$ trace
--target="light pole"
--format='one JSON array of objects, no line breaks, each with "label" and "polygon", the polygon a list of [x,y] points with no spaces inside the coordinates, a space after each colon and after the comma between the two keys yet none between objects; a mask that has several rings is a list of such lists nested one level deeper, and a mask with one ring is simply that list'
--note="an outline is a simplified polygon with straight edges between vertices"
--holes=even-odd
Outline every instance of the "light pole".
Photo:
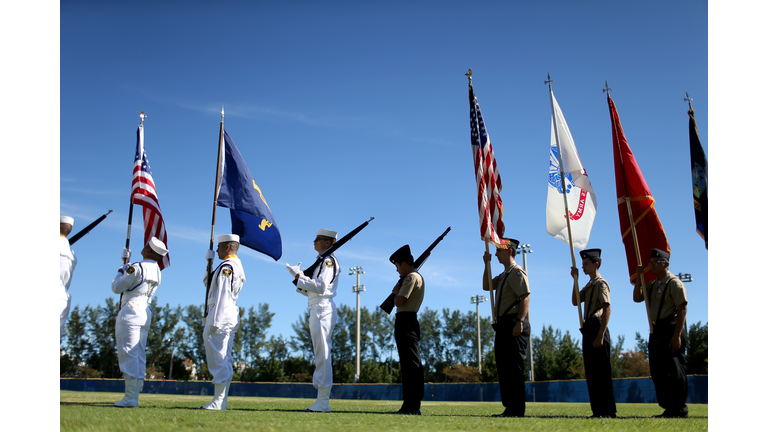
[{"label": "light pole", "polygon": [[[175,352],[175,346],[172,346],[172,350],[170,363],[168,377],[169,380],[172,379],[172,373],[173,359]],[[169,338],[165,341],[172,343],[170,344],[173,344],[174,340]]]},{"label": "light pole", "polygon": [[479,304],[488,300],[484,295],[480,295],[476,296],[471,296],[471,304],[476,304],[477,323],[478,333],[478,373],[481,374],[482,372],[481,344],[480,320],[479,311]]},{"label": "light pole", "polygon": [[280,350],[281,354],[281,370],[284,374],[284,361],[286,353],[286,341],[281,339],[281,340],[277,341],[281,348]]},{"label": "light pole", "polygon": [[353,290],[357,295],[357,312],[356,335],[356,364],[354,382],[357,383],[360,377],[360,292],[365,290],[365,286],[360,284],[360,275],[365,273],[362,266],[350,268],[350,275],[357,275],[357,282],[355,286],[353,286]]},{"label": "light pole", "polygon": [[[523,254],[523,267],[527,275],[527,254],[532,252],[530,244],[522,244],[517,247],[517,252]],[[532,343],[529,342],[528,353],[529,351],[529,379],[531,382],[535,382],[534,375],[534,369],[532,353]],[[529,308],[527,316],[529,327],[531,322],[530,317],[531,313]]]},{"label": "light pole", "polygon": [[393,382],[393,357],[392,353],[395,348],[395,346],[396,345],[392,344],[390,346],[389,344],[390,356],[390,384],[394,383]]}]

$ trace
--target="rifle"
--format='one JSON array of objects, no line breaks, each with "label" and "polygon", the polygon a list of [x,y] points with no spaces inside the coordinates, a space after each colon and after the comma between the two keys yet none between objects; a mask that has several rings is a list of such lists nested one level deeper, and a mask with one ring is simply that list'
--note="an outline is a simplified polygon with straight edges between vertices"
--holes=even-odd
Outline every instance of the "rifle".
[{"label": "rifle", "polygon": [[[429,256],[431,252],[443,239],[452,228],[448,227],[443,234],[438,237],[414,262],[414,267],[417,272]],[[397,295],[392,292],[387,298],[379,307],[389,315],[395,306],[395,299]],[[397,285],[399,289],[401,287],[405,277],[401,276]]]},{"label": "rifle", "polygon": [[[333,253],[353,237],[358,234],[361,230],[367,226],[370,221],[374,219],[372,216],[371,218],[337,241],[329,248],[321,254],[313,264],[309,267],[302,271],[303,274],[311,276],[316,268],[322,263],[325,258]],[[297,281],[295,279],[291,282],[295,285],[297,285]]]},{"label": "rifle", "polygon": [[74,244],[80,239],[91,231],[95,227],[105,219],[113,210],[109,210],[108,212],[97,219],[93,222],[71,237],[69,240],[70,245]]}]

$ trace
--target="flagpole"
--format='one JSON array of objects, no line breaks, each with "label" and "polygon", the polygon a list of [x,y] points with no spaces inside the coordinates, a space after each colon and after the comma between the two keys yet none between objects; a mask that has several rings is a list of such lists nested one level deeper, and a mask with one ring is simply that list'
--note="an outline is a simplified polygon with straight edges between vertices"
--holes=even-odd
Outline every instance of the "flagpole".
[{"label": "flagpole", "polygon": [[[628,215],[638,266],[642,266],[642,260],[635,225],[635,223],[631,207],[631,203],[629,197],[627,196],[628,188],[626,180],[626,176],[623,176],[625,194],[624,198],[627,205]],[[644,270],[639,276],[645,304],[650,333],[653,334],[653,327],[650,312],[650,307],[648,295],[645,284]],[[606,88],[602,91],[609,94],[607,96],[610,101],[610,90],[606,80]],[[618,143],[618,137],[614,136],[613,139],[614,143]],[[622,153],[619,148],[618,153],[621,158]],[[623,158],[620,159],[623,166]],[[613,131],[617,130],[614,126]],[[610,108],[610,102],[609,103],[609,110]],[[613,114],[611,111],[611,117]]]},{"label": "flagpole", "polygon": [[[133,185],[131,188],[131,195],[130,199],[128,220],[127,227],[127,232],[125,245],[125,249],[130,249],[130,241],[132,225],[132,219],[134,202],[133,193]],[[143,155],[143,120],[147,117],[142,109],[140,116],[140,120],[139,131],[140,135],[139,140],[141,144],[141,151]],[[120,293],[119,306],[118,310],[120,310],[122,306],[123,293]],[[130,258],[123,258],[123,264],[127,264]],[[133,179],[133,173],[132,176]]]},{"label": "flagpole", "polygon": [[[488,282],[492,320],[493,325],[497,322],[494,291],[492,280],[493,280],[490,261],[489,261],[485,263],[486,265],[486,271]],[[469,86],[470,90],[469,97],[470,106],[474,103],[471,90],[472,88],[472,72],[471,67],[465,75],[468,77]],[[486,254],[490,254],[489,247],[489,239],[484,237],[485,247]]]},{"label": "flagpole", "polygon": [[[552,117],[558,155],[558,161],[560,172],[561,187],[565,210],[564,216],[566,220],[568,233],[572,264],[572,268],[576,268],[575,253],[572,237],[570,218],[566,193],[565,180],[562,161],[562,151],[560,145],[559,135],[555,113],[553,95],[551,83],[555,81],[550,79],[550,75],[548,73],[548,80],[544,82],[549,86]],[[574,282],[573,287],[576,299],[579,317],[580,329],[584,324],[582,314],[581,303],[578,280],[578,272],[573,277]]]},{"label": "flagpole", "polygon": [[[217,203],[219,192],[221,169],[221,164],[223,137],[224,130],[223,128],[224,110],[222,106],[221,116],[217,163],[214,196],[213,203],[212,218],[211,233],[209,246],[209,250],[213,250],[215,229]],[[204,311],[204,317],[207,317],[208,297],[212,280],[213,259],[209,259],[207,265],[207,273],[208,277],[206,287],[206,291]]]}]

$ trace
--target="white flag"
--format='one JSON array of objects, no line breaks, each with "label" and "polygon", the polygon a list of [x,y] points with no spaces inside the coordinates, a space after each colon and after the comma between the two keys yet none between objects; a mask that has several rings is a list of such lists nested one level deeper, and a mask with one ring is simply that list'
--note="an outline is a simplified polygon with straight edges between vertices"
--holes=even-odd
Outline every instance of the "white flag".
[{"label": "white flag", "polygon": [[[596,213],[596,197],[590,181],[580,159],[570,132],[559,106],[550,87],[550,94],[553,116],[551,126],[551,134],[549,180],[546,213],[547,233],[569,244],[569,239],[563,195],[563,186],[565,186],[573,243],[575,247],[584,250],[587,245]],[[565,181],[561,181],[560,168],[560,163],[558,159],[558,141],[562,153],[560,158],[562,162]]]}]

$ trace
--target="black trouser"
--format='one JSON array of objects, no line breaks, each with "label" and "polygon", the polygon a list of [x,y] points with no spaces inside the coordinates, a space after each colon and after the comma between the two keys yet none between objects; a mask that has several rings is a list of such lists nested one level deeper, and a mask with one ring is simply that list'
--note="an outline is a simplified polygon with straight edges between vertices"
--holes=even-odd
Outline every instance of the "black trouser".
[{"label": "black trouser", "polygon": [[658,403],[668,414],[688,414],[688,408],[686,404],[688,390],[687,385],[685,352],[688,342],[687,332],[684,327],[681,336],[681,348],[673,353],[670,343],[676,324],[676,317],[674,316],[657,321],[654,326],[654,331],[650,336],[648,345],[651,376],[655,387]]},{"label": "black trouser", "polygon": [[601,318],[593,317],[585,322],[582,330],[582,351],[584,360],[586,380],[588,388],[590,404],[594,416],[615,416],[616,408],[611,375],[610,353],[611,345],[610,333],[607,327],[602,346],[597,348],[593,347],[593,343],[598,336],[601,324]]},{"label": "black trouser", "polygon": [[408,412],[420,409],[420,403],[424,395],[424,385],[423,368],[420,356],[419,342],[421,337],[417,314],[413,312],[398,312],[395,318],[395,339],[400,360],[403,392],[403,404],[400,411]]},{"label": "black trouser", "polygon": [[530,326],[525,322],[523,326],[523,332],[517,337],[513,336],[514,327],[518,324],[516,321],[518,314],[512,314],[499,317],[495,326],[496,331],[494,345],[502,404],[505,408],[505,413],[515,416],[523,416],[525,412],[525,356],[530,336]]}]

